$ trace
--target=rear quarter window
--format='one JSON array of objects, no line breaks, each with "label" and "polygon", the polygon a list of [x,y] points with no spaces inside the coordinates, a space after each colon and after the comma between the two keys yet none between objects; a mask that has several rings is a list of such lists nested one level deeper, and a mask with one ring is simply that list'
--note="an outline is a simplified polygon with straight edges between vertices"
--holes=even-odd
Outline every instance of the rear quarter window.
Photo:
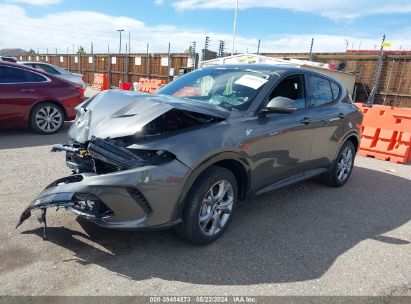
[{"label": "rear quarter window", "polygon": [[331,81],[331,87],[333,95],[334,100],[335,100],[339,97],[340,93],[340,88],[336,83]]}]

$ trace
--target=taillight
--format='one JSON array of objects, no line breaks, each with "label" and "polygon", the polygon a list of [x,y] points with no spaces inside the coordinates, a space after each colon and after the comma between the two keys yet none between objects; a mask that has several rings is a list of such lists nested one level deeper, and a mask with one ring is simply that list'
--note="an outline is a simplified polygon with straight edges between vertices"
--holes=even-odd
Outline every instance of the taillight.
[{"label": "taillight", "polygon": [[82,96],[84,96],[84,94],[85,90],[82,88],[77,88],[77,92]]}]

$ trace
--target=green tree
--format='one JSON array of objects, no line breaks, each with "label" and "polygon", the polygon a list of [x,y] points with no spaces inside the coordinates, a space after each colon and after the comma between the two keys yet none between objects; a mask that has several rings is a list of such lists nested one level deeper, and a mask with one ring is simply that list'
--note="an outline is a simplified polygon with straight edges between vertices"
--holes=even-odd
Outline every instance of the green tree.
[{"label": "green tree", "polygon": [[87,54],[83,46],[79,46],[79,48],[77,52],[77,55],[82,55]]}]

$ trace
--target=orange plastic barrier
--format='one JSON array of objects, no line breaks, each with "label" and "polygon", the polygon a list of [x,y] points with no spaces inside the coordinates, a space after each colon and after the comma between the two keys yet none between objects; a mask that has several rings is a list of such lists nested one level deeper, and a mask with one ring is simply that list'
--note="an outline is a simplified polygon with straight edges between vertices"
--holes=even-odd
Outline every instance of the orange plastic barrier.
[{"label": "orange plastic barrier", "polygon": [[100,91],[107,90],[109,89],[107,73],[94,73],[92,88]]},{"label": "orange plastic barrier", "polygon": [[139,81],[139,91],[152,94],[156,92],[158,88],[166,84],[164,80],[152,79],[140,78]]},{"label": "orange plastic barrier", "polygon": [[365,104],[355,103],[360,108],[364,115],[364,119],[362,125],[362,137],[359,151],[359,155],[372,157],[397,163],[407,163],[411,161],[411,108],[399,108],[388,106],[374,105],[371,107],[366,107]]}]

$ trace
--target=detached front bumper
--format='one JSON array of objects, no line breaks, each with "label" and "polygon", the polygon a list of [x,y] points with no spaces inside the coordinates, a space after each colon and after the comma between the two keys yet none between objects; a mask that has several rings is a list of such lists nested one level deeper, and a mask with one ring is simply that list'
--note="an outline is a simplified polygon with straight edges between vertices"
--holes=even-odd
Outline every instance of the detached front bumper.
[{"label": "detached front bumper", "polygon": [[168,163],[157,166],[147,166],[104,174],[85,173],[72,175],[55,181],[44,190],[38,196],[23,212],[17,227],[30,217],[32,211],[39,209],[43,211],[52,207],[68,209],[90,220],[103,227],[123,229],[142,229],[153,228],[171,225],[180,221],[175,217],[182,189],[189,173],[190,169],[175,158]]}]

